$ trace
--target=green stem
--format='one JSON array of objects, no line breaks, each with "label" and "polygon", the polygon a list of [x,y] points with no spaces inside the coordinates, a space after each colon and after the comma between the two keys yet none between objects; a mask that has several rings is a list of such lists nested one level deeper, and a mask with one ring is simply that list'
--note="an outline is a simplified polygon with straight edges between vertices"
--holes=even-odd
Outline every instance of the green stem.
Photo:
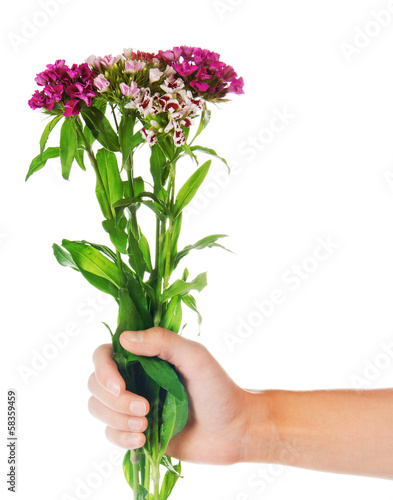
[{"label": "green stem", "polygon": [[138,500],[139,484],[139,452],[135,450],[131,450],[130,454],[130,458],[132,463],[133,473],[133,496],[134,500]]},{"label": "green stem", "polygon": [[160,475],[159,466],[160,462],[159,453],[159,392],[154,403],[153,412],[153,437],[152,435],[153,443],[153,466],[152,475],[154,490],[154,500],[159,500],[159,485]]}]

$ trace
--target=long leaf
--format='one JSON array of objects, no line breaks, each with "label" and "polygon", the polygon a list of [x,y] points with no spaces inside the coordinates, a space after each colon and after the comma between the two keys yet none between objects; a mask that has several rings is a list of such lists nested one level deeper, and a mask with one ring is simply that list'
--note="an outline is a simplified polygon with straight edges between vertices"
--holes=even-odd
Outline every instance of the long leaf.
[{"label": "long leaf", "polygon": [[192,282],[187,282],[183,280],[177,280],[168,288],[164,291],[161,297],[162,303],[177,295],[182,296],[188,294],[192,290],[196,290],[200,292],[207,284],[207,277],[206,273],[200,273]]},{"label": "long leaf", "polygon": [[182,313],[181,300],[179,296],[174,296],[170,301],[165,312],[165,314],[161,324],[162,327],[177,333],[179,331],[182,319]]},{"label": "long leaf", "polygon": [[69,117],[65,119],[61,128],[60,139],[60,156],[62,171],[62,175],[64,179],[68,180],[69,178],[71,167],[74,160],[78,145],[78,140],[77,133],[75,127],[75,121],[73,117]]},{"label": "long leaf", "polygon": [[199,335],[200,333],[200,328],[202,321],[202,317],[198,309],[197,310],[196,302],[195,298],[192,295],[188,294],[182,296],[181,299],[184,303],[187,306],[193,311],[197,314],[199,327]]},{"label": "long leaf", "polygon": [[123,186],[119,171],[115,154],[105,149],[98,149],[96,157],[100,175],[103,183],[107,198],[111,206],[117,201],[123,197]]},{"label": "long leaf", "polygon": [[58,245],[57,244],[53,244],[53,249],[54,255],[59,264],[65,267],[70,267],[78,272],[79,270],[72,257],[71,254],[66,251]]},{"label": "long leaf", "polygon": [[110,123],[102,112],[97,108],[93,106],[82,108],[81,114],[86,124],[92,132],[93,136],[107,149],[113,152],[117,152],[120,148],[117,134],[113,129]]},{"label": "long leaf", "polygon": [[128,158],[132,149],[132,145],[134,136],[134,132],[135,118],[132,114],[128,115],[123,115],[120,122],[118,131],[119,137],[120,150],[122,154],[122,165],[125,166]]},{"label": "long leaf", "polygon": [[49,159],[59,157],[59,147],[48,147],[43,153],[36,156],[32,161],[25,179],[26,182],[31,175],[44,167],[46,163]]},{"label": "long leaf", "polygon": [[163,168],[167,161],[166,157],[161,148],[159,144],[151,146],[150,167],[150,171],[153,179],[154,187],[154,193],[157,194],[161,192],[162,186],[162,172]]},{"label": "long leaf", "polygon": [[177,266],[180,260],[184,257],[192,250],[199,250],[207,248],[218,247],[222,248],[226,250],[222,245],[216,243],[218,239],[227,237],[227,235],[221,234],[211,235],[204,238],[195,243],[196,244],[186,246],[184,249],[177,253],[175,260],[175,267]]},{"label": "long leaf", "polygon": [[122,277],[118,268],[115,263],[106,258],[101,252],[91,246],[80,243],[67,240],[63,240],[62,245],[66,250],[68,250],[79,269],[83,270],[97,276],[107,279],[120,289],[122,282]]},{"label": "long leaf", "polygon": [[185,206],[189,204],[192,199],[201,185],[207,174],[209,170],[211,164],[211,160],[209,160],[196,170],[192,175],[180,189],[176,199],[174,210],[174,217],[177,217],[185,207]]},{"label": "long leaf", "polygon": [[160,456],[164,455],[167,446],[170,440],[183,429],[186,424],[188,416],[188,401],[184,386],[183,388],[183,398],[180,400],[174,397],[168,392],[166,396],[162,413],[162,423],[160,429]]},{"label": "long leaf", "polygon": [[181,472],[181,463],[179,460],[179,463],[173,466],[174,470],[179,474],[177,475],[173,474],[172,471],[167,471],[165,475],[163,480],[162,485],[160,492],[160,500],[167,500],[171,493],[176,483],[180,476]]},{"label": "long leaf", "polygon": [[200,151],[215,157],[220,160],[227,166],[229,172],[230,170],[230,168],[228,164],[226,159],[218,155],[214,149],[209,148],[201,146],[195,145],[197,146],[193,146],[190,148],[191,152],[198,151]]},{"label": "long leaf", "polygon": [[49,136],[51,132],[55,126],[63,117],[62,115],[58,115],[60,116],[55,116],[46,126],[42,134],[40,141],[40,153],[42,156],[42,154],[44,150]]},{"label": "long leaf", "polygon": [[143,253],[139,245],[138,241],[135,237],[130,226],[128,232],[128,242],[127,251],[129,258],[129,262],[131,266],[134,270],[140,279],[143,280],[144,273],[146,269],[146,265]]},{"label": "long leaf", "polygon": [[211,111],[207,109],[204,109],[201,115],[201,117],[199,125],[196,133],[191,143],[191,145],[194,141],[201,133],[206,127],[210,121],[211,115]]}]

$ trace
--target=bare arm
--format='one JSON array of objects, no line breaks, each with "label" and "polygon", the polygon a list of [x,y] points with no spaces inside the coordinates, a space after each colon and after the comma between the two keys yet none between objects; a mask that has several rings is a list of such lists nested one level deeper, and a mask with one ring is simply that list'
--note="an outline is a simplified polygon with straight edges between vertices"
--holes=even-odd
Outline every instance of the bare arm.
[{"label": "bare arm", "polygon": [[381,477],[393,479],[393,390],[350,390],[299,392],[279,391],[269,391],[259,394],[249,394],[249,412],[248,437],[242,460],[249,462],[259,462],[263,454],[258,445],[260,441],[257,437],[260,433],[260,424],[257,418],[260,408],[269,408],[269,415],[271,442],[270,456],[266,461],[323,471]]},{"label": "bare arm", "polygon": [[[190,405],[188,422],[183,430],[170,441],[167,453],[178,459],[200,463],[227,464],[243,462],[276,463],[324,471],[372,476],[393,479],[393,390],[292,392],[276,390],[254,393],[245,390],[236,385],[213,357],[201,344],[188,340],[161,328],[153,328],[143,332],[124,332],[120,338],[123,347],[133,353],[148,356],[157,356],[175,365],[182,378],[189,396]],[[107,424],[106,433],[108,439],[117,445],[130,449],[141,447],[145,441],[144,431],[147,426],[148,402],[143,398],[125,390],[125,385],[111,356],[111,345],[98,347],[94,355],[95,369],[88,382],[92,396],[88,403],[92,414]]]}]

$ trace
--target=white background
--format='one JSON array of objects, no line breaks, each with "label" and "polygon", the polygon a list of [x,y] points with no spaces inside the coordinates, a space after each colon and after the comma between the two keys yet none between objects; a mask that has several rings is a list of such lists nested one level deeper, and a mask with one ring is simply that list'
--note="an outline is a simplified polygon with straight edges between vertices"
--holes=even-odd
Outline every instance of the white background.
[{"label": "white background", "polygon": [[[40,113],[31,111],[26,102],[35,89],[34,75],[59,58],[79,63],[91,54],[120,53],[124,47],[152,51],[182,44],[201,46],[216,51],[245,78],[245,94],[213,110],[211,124],[199,141],[231,160],[234,169],[229,181],[221,164],[215,163],[183,230],[182,242],[187,245],[208,234],[222,232],[230,235],[226,243],[236,255],[214,249],[196,253],[187,263],[192,275],[209,270],[209,287],[197,298],[204,320],[201,339],[238,383],[247,388],[304,390],[354,387],[360,379],[370,388],[392,387],[393,363],[380,344],[393,344],[393,149],[393,19],[387,14],[376,23],[373,13],[393,8],[387,1],[332,0],[324,3],[311,0],[235,0],[165,3],[157,0],[100,2],[71,0],[51,3],[51,16],[45,16],[42,2],[25,0],[7,4],[7,14],[2,17],[2,134],[0,248],[1,261],[2,405],[9,387],[18,390],[19,430],[18,498],[49,500],[132,498],[119,465],[98,476],[94,465],[123,455],[105,440],[103,425],[88,414],[86,380],[92,370],[91,355],[96,346],[110,339],[101,321],[116,325],[116,308],[70,270],[57,265],[50,246],[64,238],[107,242],[94,196],[94,179],[91,170],[84,174],[76,165],[68,182],[61,180],[56,159],[24,184],[29,162],[39,151],[38,142],[44,125]],[[388,481],[253,464],[219,467],[184,464],[185,479],[177,484],[172,500],[205,498],[223,500],[346,498],[392,500],[392,483]],[[277,288],[286,298],[272,314],[230,349],[227,339],[238,335],[239,325],[256,319],[254,301],[266,299]],[[54,343],[50,336],[64,331],[75,335],[29,376],[21,376]],[[329,239],[338,246],[324,262],[311,261],[319,238]],[[279,133],[266,131],[275,113],[286,111],[291,117]],[[305,266],[307,276],[295,292],[287,281],[297,264]],[[5,492],[6,408],[2,406],[2,486]],[[244,147],[258,135],[272,139],[260,152]],[[196,323],[191,319],[185,335],[196,339]],[[29,21],[40,25],[23,42]],[[184,163],[184,179],[191,171],[191,165]],[[141,157],[140,172],[148,168]]]}]

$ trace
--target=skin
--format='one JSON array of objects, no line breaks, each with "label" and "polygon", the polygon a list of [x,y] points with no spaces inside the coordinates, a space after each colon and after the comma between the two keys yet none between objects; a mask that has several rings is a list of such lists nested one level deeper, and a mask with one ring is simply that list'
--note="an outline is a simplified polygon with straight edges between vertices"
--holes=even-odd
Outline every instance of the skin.
[{"label": "skin", "polygon": [[[275,390],[254,393],[238,387],[203,345],[156,326],[144,332],[124,332],[119,339],[123,347],[134,354],[159,357],[173,364],[179,373],[189,396],[189,419],[184,429],[170,441],[166,454],[178,459],[191,462],[223,465],[244,462],[275,463],[331,472],[362,475],[393,479],[393,390],[344,390],[299,392]],[[112,358],[111,345],[107,344],[97,348],[93,356],[95,371],[90,377],[88,385],[92,396],[88,401],[91,414],[106,424],[106,436],[114,444],[127,449],[135,449],[143,446],[145,439],[143,432],[147,426],[148,402],[143,398],[125,390],[125,384]]]}]

